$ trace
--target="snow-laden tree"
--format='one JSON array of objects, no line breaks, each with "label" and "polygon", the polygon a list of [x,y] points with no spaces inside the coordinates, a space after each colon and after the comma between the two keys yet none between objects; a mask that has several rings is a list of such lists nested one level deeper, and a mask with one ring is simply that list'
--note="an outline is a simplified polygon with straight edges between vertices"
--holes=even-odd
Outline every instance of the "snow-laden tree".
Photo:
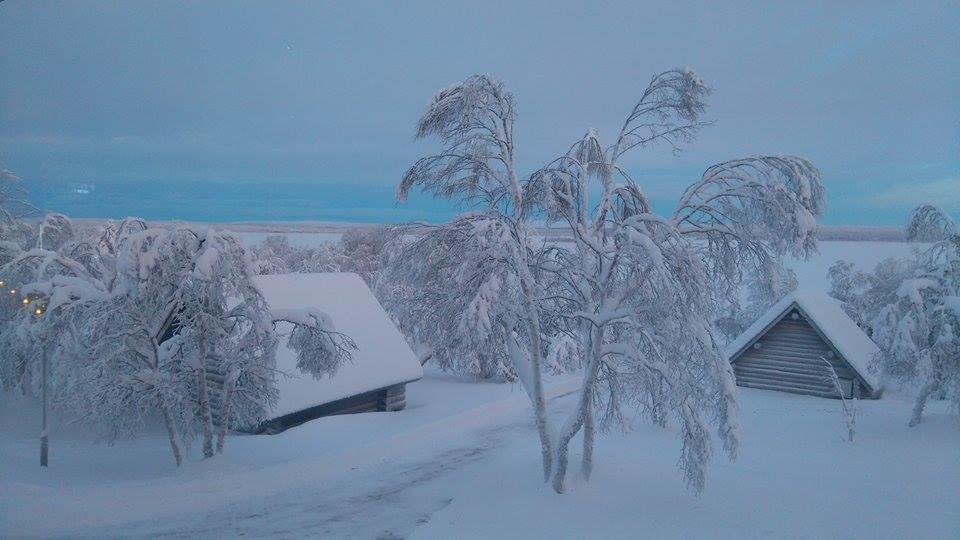
[{"label": "snow-laden tree", "polygon": [[194,428],[203,441],[203,455],[208,457],[223,450],[225,435],[231,427],[248,427],[257,423],[277,399],[275,356],[278,338],[275,326],[280,321],[292,322],[294,335],[305,335],[305,339],[290,339],[301,358],[301,369],[318,377],[334,373],[341,363],[350,359],[350,341],[332,330],[332,324],[321,317],[292,321],[287,318],[276,318],[253,282],[252,260],[239,239],[229,234],[213,230],[178,229],[147,229],[131,235],[120,252],[119,263],[123,278],[119,281],[121,290],[129,290],[142,306],[144,312],[154,314],[149,323],[151,336],[174,358],[170,365],[176,378],[189,374],[189,393],[184,396],[193,406]]},{"label": "snow-laden tree", "polygon": [[897,301],[897,291],[903,280],[912,276],[914,272],[914,262],[907,259],[889,257],[881,261],[869,272],[858,269],[853,263],[841,259],[828,268],[828,276],[831,282],[830,295],[841,301],[845,312],[871,337],[874,331],[873,324],[876,317],[884,307]]},{"label": "snow-laden tree", "polygon": [[[196,379],[194,388],[205,458],[214,456],[216,432],[214,413],[225,434],[230,419],[233,391],[243,360],[253,360],[249,370],[253,375],[251,383],[257,388],[250,394],[263,401],[254,404],[261,412],[273,404],[278,397],[273,383],[274,367],[269,362],[261,363],[257,359],[274,358],[277,341],[270,331],[271,318],[265,302],[250,280],[250,272],[242,245],[236,239],[208,230],[203,238],[198,238],[197,253],[179,285],[174,323],[177,337],[182,341]],[[252,353],[235,356],[231,349],[242,349],[242,341],[247,341]],[[222,447],[222,437],[217,446]],[[244,336],[245,331],[253,335]]]},{"label": "snow-laden tree", "polygon": [[417,351],[423,363],[431,362],[441,368],[486,379],[502,377],[512,381],[517,377],[516,368],[510,357],[508,342],[515,339],[515,328],[522,316],[517,310],[522,293],[513,266],[511,250],[516,249],[516,242],[502,220],[490,219],[486,214],[478,213],[473,215],[463,215],[450,225],[438,226],[420,225],[404,247],[402,256],[395,257],[379,290],[384,305],[397,321],[398,326]]},{"label": "snow-laden tree", "polygon": [[[544,476],[548,479],[553,467],[553,436],[550,429],[541,379],[544,349],[540,319],[540,285],[535,276],[537,252],[525,222],[523,185],[516,171],[513,130],[516,117],[513,97],[500,81],[488,75],[476,75],[436,92],[417,124],[417,138],[435,137],[442,146],[439,153],[421,158],[406,171],[397,189],[398,200],[403,202],[414,188],[475,207],[475,211],[462,214],[446,225],[407,232],[420,236],[395,259],[402,262],[392,275],[400,275],[421,259],[433,274],[417,276],[438,288],[434,294],[419,294],[425,287],[418,283],[394,281],[411,293],[408,298],[420,304],[411,305],[400,321],[408,336],[450,360],[453,353],[468,356],[480,373],[510,372],[500,366],[509,366],[522,382],[532,401],[541,446]],[[428,328],[411,319],[411,313],[425,315],[436,313],[443,315],[443,328]],[[460,343],[467,348],[455,350]]]},{"label": "snow-laden tree", "polygon": [[273,313],[260,292],[253,284],[251,260],[240,240],[235,237],[209,230],[202,240],[191,270],[181,286],[174,324],[178,329],[177,336],[186,343],[197,379],[195,388],[205,457],[213,456],[216,436],[216,451],[222,452],[225,436],[230,426],[251,426],[258,422],[277,399],[275,357],[278,338],[274,328],[275,320],[294,324],[288,343],[298,352],[298,368],[317,377],[333,374],[350,357],[351,341],[334,330],[329,317],[320,312],[303,315],[286,312]]},{"label": "snow-laden tree", "polygon": [[381,226],[373,227],[356,227],[349,229],[343,233],[337,245],[338,249],[338,271],[356,273],[362,277],[369,287],[376,291],[388,262],[396,236],[389,227]]},{"label": "snow-laden tree", "polygon": [[185,227],[151,228],[139,219],[128,219],[118,224],[106,224],[96,242],[64,242],[58,251],[36,248],[23,251],[0,269],[0,273],[23,285],[17,296],[27,294],[46,309],[42,317],[32,317],[23,310],[0,335],[0,340],[17,354],[4,359],[4,384],[8,387],[19,380],[31,380],[36,359],[54,351],[66,360],[52,363],[57,400],[79,419],[103,429],[109,439],[135,435],[152,417],[161,419],[168,433],[175,461],[180,465],[190,440],[201,435],[206,458],[223,449],[226,432],[232,427],[248,427],[256,423],[277,398],[275,360],[278,337],[276,323],[292,322],[291,346],[297,351],[300,368],[319,377],[333,373],[342,362],[349,360],[352,341],[335,332],[331,320],[319,312],[297,320],[274,315],[253,283],[250,257],[238,239],[229,234]]},{"label": "snow-laden tree", "polygon": [[927,401],[933,397],[943,397],[960,410],[960,229],[947,213],[933,205],[926,204],[919,207],[912,213],[906,229],[908,240],[921,243],[916,249],[911,275],[900,281],[891,300],[880,309],[873,322],[873,338],[881,350],[878,362],[886,376],[904,383],[919,384],[919,391],[910,422],[911,427],[920,422]]},{"label": "snow-laden tree", "polygon": [[[32,285],[47,283],[60,276],[88,283],[96,289],[104,290],[100,280],[104,270],[98,258],[90,252],[88,243],[73,237],[72,226],[68,218],[59,214],[49,214],[34,224],[17,220],[16,227],[26,233],[14,241],[0,242],[0,336],[4,341],[7,353],[1,357],[0,382],[6,390],[18,387],[25,392],[36,391],[44,348],[28,335],[41,335],[46,330],[33,328],[31,300],[27,295]],[[30,323],[31,332],[25,333],[21,324],[24,320]],[[54,341],[61,334],[52,331],[48,337]],[[45,295],[44,290],[40,290],[34,294]],[[44,319],[52,321],[52,317]]]},{"label": "snow-laden tree", "polygon": [[21,178],[14,172],[6,168],[1,158],[0,160],[0,240],[9,240],[14,233],[19,233],[19,220],[36,213],[37,209],[28,202],[29,194]]},{"label": "snow-laden tree", "polygon": [[[412,187],[474,203],[479,211],[458,216],[449,224],[418,231],[423,235],[412,242],[399,272],[440,290],[425,299],[423,314],[436,314],[446,343],[470,342],[509,359],[532,399],[542,444],[544,471],[556,490],[563,492],[570,441],[584,430],[583,473],[590,474],[598,412],[601,426],[625,422],[631,409],[644,411],[661,425],[670,414],[680,423],[683,442],[680,465],[691,488],[700,489],[711,453],[710,420],[715,421],[727,452],[735,455],[739,441],[733,376],[714,335],[713,324],[729,294],[736,294],[749,270],[766,280],[771,259],[785,253],[808,254],[814,247],[814,235],[824,196],[818,172],[807,160],[791,157],[761,157],[736,160],[712,166],[685,193],[672,216],[656,216],[646,196],[620,164],[621,156],[634,149],[664,142],[676,148],[692,139],[704,123],[700,120],[707,89],[690,70],[673,70],[654,76],[611,145],[605,147],[592,129],[564,154],[522,182],[515,181],[513,154],[513,100],[498,80],[479,75],[437,93],[418,125],[418,136],[437,135],[444,145],[441,153],[421,159],[406,173],[399,189],[401,201]],[[545,350],[552,365],[581,365],[583,377],[577,409],[560,426],[553,426],[546,410],[540,378]],[[562,227],[573,244],[532,242],[525,221],[541,215]],[[601,194],[596,202],[589,200],[595,185]],[[426,263],[417,271],[414,261]]]},{"label": "snow-laden tree", "polygon": [[[808,255],[815,247],[816,220],[822,209],[825,194],[816,168],[801,158],[772,156],[738,159],[709,167],[700,181],[687,188],[672,216],[657,216],[646,196],[621,165],[623,155],[633,149],[664,142],[675,148],[693,138],[700,126],[707,88],[690,70],[674,70],[655,75],[610,145],[603,145],[595,131],[590,131],[567,152],[530,177],[527,201],[536,201],[552,223],[561,225],[573,240],[573,247],[552,246],[548,272],[558,284],[550,289],[556,312],[584,355],[583,381],[578,408],[564,423],[559,435],[553,486],[563,492],[570,440],[583,429],[583,475],[590,477],[597,412],[601,423],[624,423],[628,406],[638,406],[660,425],[672,414],[681,428],[683,443],[680,465],[690,486],[697,491],[703,487],[705,468],[712,454],[709,421],[715,422],[725,449],[732,458],[737,452],[739,437],[734,379],[712,325],[748,277],[756,284],[754,293],[766,302],[782,288],[777,258],[785,254]],[[589,200],[593,185],[600,189],[597,203]]]},{"label": "snow-laden tree", "polygon": [[263,242],[253,249],[255,269],[258,274],[274,274],[291,272],[297,273],[334,272],[340,271],[339,249],[336,243],[326,242],[317,247],[302,247],[292,245],[287,237],[282,235],[273,235],[265,238]]},{"label": "snow-laden tree", "polygon": [[723,340],[728,343],[740,335],[774,304],[788,294],[796,290],[798,286],[798,281],[793,270],[785,266],[781,256],[777,254],[771,254],[756,261],[744,270],[742,278],[745,295],[730,291],[728,295],[717,299],[726,304],[715,324]]},{"label": "snow-laden tree", "polygon": [[326,242],[317,247],[302,247],[292,245],[286,236],[277,235],[269,236],[253,249],[255,270],[260,274],[327,272],[350,272],[359,274],[375,293],[389,257],[390,252],[396,236],[390,228],[385,226],[372,226],[370,227],[355,227],[345,230],[338,241]]}]

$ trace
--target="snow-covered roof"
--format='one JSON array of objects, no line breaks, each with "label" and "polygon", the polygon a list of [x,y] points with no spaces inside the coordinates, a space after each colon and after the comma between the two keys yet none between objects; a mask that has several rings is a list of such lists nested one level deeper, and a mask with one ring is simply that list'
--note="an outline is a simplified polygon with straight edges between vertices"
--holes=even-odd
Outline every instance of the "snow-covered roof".
[{"label": "snow-covered roof", "polygon": [[[296,368],[296,354],[286,347],[285,338],[281,340],[277,355],[277,368],[288,375],[278,377],[279,402],[269,416],[273,418],[343,398],[392,385],[420,379],[423,374],[421,365],[401,334],[360,276],[352,273],[319,273],[315,274],[287,274],[256,276],[255,283],[273,310],[297,310],[310,309],[323,311],[330,316],[335,330],[351,338],[359,348],[353,352],[353,360],[341,366],[334,376],[318,379]],[[280,331],[283,335],[289,331],[289,323],[281,323]]]},{"label": "snow-covered roof", "polygon": [[868,337],[844,311],[840,302],[826,294],[818,291],[798,290],[784,297],[770,308],[756,321],[726,347],[727,360],[733,361],[750,345],[792,309],[796,307],[871,388],[873,390],[879,389],[879,382],[876,376],[870,372],[869,366],[879,349],[875,343]]}]

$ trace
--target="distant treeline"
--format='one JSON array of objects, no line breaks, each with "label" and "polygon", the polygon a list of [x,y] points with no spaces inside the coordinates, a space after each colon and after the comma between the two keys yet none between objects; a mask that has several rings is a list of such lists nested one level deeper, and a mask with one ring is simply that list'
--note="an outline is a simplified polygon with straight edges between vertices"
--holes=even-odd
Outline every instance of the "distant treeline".
[{"label": "distant treeline", "polygon": [[[211,223],[207,224],[220,229],[225,229],[240,233],[263,233],[274,234],[297,233],[302,234],[319,233],[332,234],[341,233],[350,229],[374,227],[378,224],[322,222],[288,222],[278,221],[276,222],[243,222]],[[832,226],[822,225],[817,238],[822,241],[862,241],[901,242],[906,241],[903,229],[898,227],[866,226]],[[87,225],[98,226],[104,220],[89,218],[73,219],[75,226],[81,228]],[[542,235],[549,237],[561,237],[566,233],[562,230],[537,227]],[[164,222],[152,222],[159,225]],[[198,226],[202,223],[191,223]]]}]

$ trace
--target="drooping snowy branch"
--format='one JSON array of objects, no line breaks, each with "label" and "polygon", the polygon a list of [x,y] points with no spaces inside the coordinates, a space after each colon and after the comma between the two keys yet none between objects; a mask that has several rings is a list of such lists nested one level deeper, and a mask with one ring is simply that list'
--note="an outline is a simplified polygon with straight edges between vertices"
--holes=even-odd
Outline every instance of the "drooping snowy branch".
[{"label": "drooping snowy branch", "polygon": [[287,345],[297,353],[297,368],[317,378],[334,375],[339,367],[352,359],[352,351],[357,349],[355,342],[345,335],[337,332],[329,315],[317,309],[271,309],[274,324],[284,322],[292,324]]}]

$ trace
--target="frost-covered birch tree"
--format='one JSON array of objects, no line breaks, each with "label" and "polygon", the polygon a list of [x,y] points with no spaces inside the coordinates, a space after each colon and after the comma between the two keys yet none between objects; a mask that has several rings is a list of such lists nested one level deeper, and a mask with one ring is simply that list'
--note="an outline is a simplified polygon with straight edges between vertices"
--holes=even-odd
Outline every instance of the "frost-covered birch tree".
[{"label": "frost-covered birch tree", "polygon": [[14,172],[6,168],[1,158],[0,160],[0,240],[8,240],[14,231],[14,227],[21,218],[37,213],[37,209],[28,202],[29,194],[22,179]]},{"label": "frost-covered birch tree", "polygon": [[[816,222],[825,196],[817,170],[802,158],[770,156],[741,159],[710,166],[699,181],[687,188],[672,216],[657,216],[643,191],[622,166],[622,157],[632,150],[663,143],[676,148],[692,139],[704,123],[701,119],[708,90],[691,70],[674,70],[655,75],[610,145],[604,145],[595,131],[589,131],[570,150],[530,177],[528,201],[537,201],[550,221],[563,227],[573,239],[573,246],[550,248],[556,316],[566,322],[565,332],[574,338],[584,359],[583,380],[577,410],[564,421],[557,443],[553,487],[563,492],[570,441],[583,430],[582,474],[590,477],[596,424],[624,423],[629,407],[640,407],[656,424],[664,424],[668,415],[675,416],[682,433],[681,468],[691,488],[701,490],[712,451],[709,424],[713,419],[728,455],[735,457],[740,439],[733,373],[722,352],[712,324],[749,275],[758,281],[775,281],[773,260],[785,253],[807,255],[815,246]],[[597,202],[589,200],[594,184],[600,189]]]},{"label": "frost-covered birch tree", "polygon": [[[736,160],[712,166],[686,191],[672,216],[657,216],[640,187],[630,177],[620,160],[627,152],[659,143],[678,147],[691,140],[701,127],[707,87],[689,70],[671,70],[653,77],[610,146],[604,145],[592,129],[561,156],[528,178],[519,192],[513,192],[513,142],[500,134],[512,133],[513,101],[495,98],[505,94],[502,84],[482,75],[438,92],[420,123],[419,135],[437,133],[445,144],[442,153],[422,159],[408,171],[400,187],[401,199],[414,184],[440,196],[457,196],[479,203],[483,211],[463,215],[412,242],[409,261],[428,261],[424,268],[399,267],[417,283],[448,284],[424,305],[447,323],[442,331],[445,340],[472,339],[503,343],[534,403],[544,454],[544,471],[558,493],[564,490],[570,442],[583,431],[583,475],[591,474],[595,430],[599,427],[626,422],[631,409],[644,411],[660,425],[672,414],[681,425],[683,442],[680,465],[691,488],[702,488],[706,464],[711,456],[710,419],[716,422],[726,450],[734,456],[739,442],[733,376],[714,335],[713,324],[726,295],[737,293],[747,269],[766,279],[771,259],[783,253],[809,254],[824,195],[818,172],[807,160],[791,157],[761,157]],[[544,404],[539,374],[544,350],[564,364],[583,366],[577,409],[558,427],[552,426]],[[541,214],[567,232],[573,246],[531,242],[525,221]],[[502,110],[504,100],[510,105],[509,123],[491,112]],[[589,197],[599,187],[598,200]]]},{"label": "frost-covered birch tree", "polygon": [[[406,287],[415,306],[399,322],[407,335],[426,345],[448,362],[456,361],[453,355],[464,353],[480,372],[499,372],[519,378],[531,398],[542,449],[543,473],[547,479],[552,469],[553,452],[541,377],[544,351],[539,309],[540,289],[535,273],[537,252],[524,219],[524,191],[516,169],[514,132],[515,112],[513,96],[500,81],[489,75],[476,75],[436,92],[417,124],[417,138],[435,137],[442,146],[438,153],[421,158],[405,172],[397,191],[398,200],[404,201],[413,188],[472,206],[475,210],[458,216],[445,226],[416,228],[417,237],[397,259],[401,262],[392,270],[395,281]],[[416,315],[436,314],[428,321],[441,323],[436,327],[415,319]],[[424,293],[423,281],[443,288]],[[404,277],[415,277],[414,282],[403,282]]]}]

